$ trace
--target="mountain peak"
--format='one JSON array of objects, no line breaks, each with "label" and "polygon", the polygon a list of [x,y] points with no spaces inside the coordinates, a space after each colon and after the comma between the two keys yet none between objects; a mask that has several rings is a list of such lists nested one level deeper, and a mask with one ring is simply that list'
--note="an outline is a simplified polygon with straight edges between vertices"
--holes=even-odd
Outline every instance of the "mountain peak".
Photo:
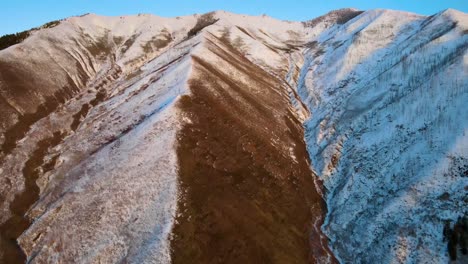
[{"label": "mountain peak", "polygon": [[458,10],[450,8],[447,9],[440,12],[440,15],[448,18],[455,22],[458,22],[462,25],[459,25],[465,28],[468,28],[468,14]]},{"label": "mountain peak", "polygon": [[344,263],[373,263],[380,259],[405,263],[448,263],[447,244],[443,239],[444,221],[454,221],[465,213],[466,171],[468,164],[468,128],[466,59],[467,53],[466,34],[452,28],[467,27],[466,14],[450,9],[429,18],[404,12],[379,9],[365,12],[347,7],[306,22],[283,21],[266,16],[248,16],[221,11],[171,18],[146,14],[111,17],[89,14],[52,23],[14,40],[19,44],[0,51],[0,256],[0,263],[34,262],[87,263],[91,262],[168,263],[209,263],[215,261],[226,263],[335,263],[335,255]]},{"label": "mountain peak", "polygon": [[333,10],[322,16],[303,22],[306,26],[310,27],[314,27],[320,23],[324,23],[328,25],[335,24],[343,24],[355,17],[363,13],[365,11],[361,11],[357,9],[351,8],[342,8],[344,9]]}]

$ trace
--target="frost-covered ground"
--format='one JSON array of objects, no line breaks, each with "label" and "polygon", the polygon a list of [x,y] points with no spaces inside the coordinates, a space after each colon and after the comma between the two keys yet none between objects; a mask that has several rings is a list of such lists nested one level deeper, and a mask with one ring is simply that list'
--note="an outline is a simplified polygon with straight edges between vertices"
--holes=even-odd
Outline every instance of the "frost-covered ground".
[{"label": "frost-covered ground", "polygon": [[[169,237],[174,223],[178,198],[176,136],[182,122],[176,104],[181,95],[188,92],[186,83],[191,71],[190,52],[199,40],[195,39],[179,43],[186,34],[179,31],[196,19],[189,17],[180,23],[151,16],[120,18],[109,18],[92,15],[68,19],[55,28],[37,32],[23,43],[0,52],[1,62],[20,66],[16,74],[21,75],[21,70],[39,67],[41,71],[33,73],[33,78],[44,78],[42,71],[48,73],[58,71],[52,79],[54,86],[30,87],[20,83],[9,83],[10,79],[3,75],[6,85],[2,95],[21,113],[27,111],[28,105],[23,103],[27,96],[7,93],[9,88],[26,86],[36,97],[28,102],[31,106],[47,103],[48,90],[52,90],[56,99],[65,88],[60,87],[62,75],[69,76],[77,88],[71,98],[48,113],[35,123],[9,152],[4,147],[0,173],[2,177],[2,236],[8,236],[8,230],[20,227],[12,221],[19,212],[15,205],[21,203],[20,193],[35,191],[26,185],[28,178],[39,186],[39,198],[27,213],[34,221],[17,240],[29,261],[37,263],[70,262],[81,263],[95,262],[112,263],[123,261],[143,263],[170,263]],[[171,40],[163,45],[155,41],[161,32],[171,33]],[[52,134],[59,135],[60,141],[41,149]],[[151,37],[158,46],[145,47]],[[31,53],[31,49],[39,51],[26,58],[22,52]],[[5,262],[14,261],[3,256]],[[4,237],[0,243],[8,243]]]},{"label": "frost-covered ground", "polygon": [[333,27],[319,35],[314,46],[306,52],[298,89],[300,94],[312,115],[306,122],[306,138],[313,166],[324,182],[327,192],[328,214],[324,229],[332,241],[335,254],[344,263],[362,262],[401,263],[446,263],[448,258],[442,236],[444,220],[454,220],[467,213],[468,125],[468,15],[454,10],[448,10],[429,17],[388,10],[367,11],[343,25]]},{"label": "frost-covered ground", "polygon": [[[218,12],[207,17],[198,15],[176,18],[161,18],[150,15],[123,17],[104,17],[91,14],[67,19],[55,27],[35,31],[22,43],[0,51],[0,106],[2,118],[0,124],[1,193],[0,240],[4,262],[18,262],[19,255],[33,263],[56,262],[76,262],[87,263],[99,261],[106,263],[124,261],[142,263],[167,263],[172,261],[169,242],[176,215],[179,197],[188,190],[179,190],[179,167],[176,150],[180,130],[184,123],[192,123],[191,119],[180,113],[178,106],[181,96],[189,94],[188,79],[199,78],[192,71],[194,55],[215,66],[220,55],[225,65],[240,64],[223,57],[233,52],[222,49],[235,47],[237,56],[244,54],[273,73],[287,71],[288,61],[284,51],[278,52],[279,48],[288,49],[287,43],[294,34],[294,41],[304,42],[297,32],[304,29],[300,22],[284,22],[267,17],[258,18]],[[241,64],[232,68],[231,78],[248,84],[255,77],[238,70]],[[218,37],[224,47],[215,55],[208,47],[212,35]],[[278,144],[277,148],[285,151],[289,159],[294,147]],[[308,253],[308,242],[295,246],[298,252]],[[295,157],[295,161],[303,164],[307,157]],[[323,219],[321,211],[317,210],[317,219]],[[307,237],[307,230],[297,237]],[[287,85],[279,78],[275,82]],[[199,21],[204,21],[196,32]],[[274,91],[281,97],[283,92]],[[289,109],[285,104],[281,109]]]},{"label": "frost-covered ground", "polygon": [[[16,238],[30,262],[112,262],[167,263],[171,261],[170,240],[180,198],[177,153],[178,133],[184,125],[192,122],[177,106],[183,95],[190,94],[189,80],[204,80],[193,71],[195,57],[199,65],[223,65],[224,80],[216,78],[213,82],[236,80],[253,98],[237,93],[221,99],[244,104],[241,110],[258,107],[258,97],[265,102],[283,102],[294,120],[304,121],[305,137],[313,170],[323,182],[329,213],[323,228],[330,239],[335,255],[344,263],[447,263],[446,244],[442,240],[443,220],[454,220],[467,211],[468,130],[468,16],[452,9],[430,17],[390,10],[357,11],[347,8],[304,23],[277,20],[266,16],[254,17],[223,12],[174,18],[162,18],[150,15],[106,17],[91,14],[64,20],[58,26],[35,31],[22,43],[0,51],[0,248],[15,248]],[[248,85],[270,75],[278,94],[291,100],[261,98],[264,81],[252,88]],[[308,159],[294,154],[293,147],[272,138],[274,149],[294,163]],[[284,118],[281,106],[267,111],[275,120]],[[252,127],[267,134],[267,127],[258,127],[264,120]],[[230,82],[220,88],[227,89],[236,83]],[[319,244],[326,251],[326,242],[320,240]],[[17,236],[9,231],[14,225]]]}]

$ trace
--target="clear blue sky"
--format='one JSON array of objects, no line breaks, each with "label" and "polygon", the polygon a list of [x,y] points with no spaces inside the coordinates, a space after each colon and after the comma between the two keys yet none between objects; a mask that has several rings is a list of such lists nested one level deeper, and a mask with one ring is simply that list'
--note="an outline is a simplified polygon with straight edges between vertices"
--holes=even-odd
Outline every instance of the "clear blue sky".
[{"label": "clear blue sky", "polygon": [[0,0],[0,15],[1,19],[0,30],[0,35],[21,31],[38,26],[50,21],[86,13],[94,13],[102,15],[123,15],[143,13],[150,13],[161,16],[176,16],[207,12],[215,10],[224,10],[237,13],[256,15],[265,14],[279,19],[303,21],[322,15],[331,10],[347,7],[353,7],[364,10],[380,8],[403,10],[426,15],[430,15],[447,8],[453,8],[468,13],[468,0]]}]

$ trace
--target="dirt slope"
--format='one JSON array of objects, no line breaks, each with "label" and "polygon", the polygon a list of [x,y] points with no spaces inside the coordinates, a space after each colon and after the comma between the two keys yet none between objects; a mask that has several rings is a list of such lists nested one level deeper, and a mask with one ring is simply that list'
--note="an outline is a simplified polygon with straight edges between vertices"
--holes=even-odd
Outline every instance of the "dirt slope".
[{"label": "dirt slope", "polygon": [[179,145],[178,150],[182,198],[179,203],[180,215],[174,228],[172,244],[172,258],[175,263],[185,263],[189,259],[196,263],[310,263],[330,256],[328,249],[319,247],[321,238],[319,234],[313,233],[313,223],[320,220],[324,214],[325,204],[315,188],[303,137],[303,129],[292,110],[285,83],[253,64],[227,43],[213,36],[209,36],[204,47],[214,56],[207,58],[193,56],[194,72],[189,82],[191,94],[183,97],[178,104],[188,121],[179,133]]}]

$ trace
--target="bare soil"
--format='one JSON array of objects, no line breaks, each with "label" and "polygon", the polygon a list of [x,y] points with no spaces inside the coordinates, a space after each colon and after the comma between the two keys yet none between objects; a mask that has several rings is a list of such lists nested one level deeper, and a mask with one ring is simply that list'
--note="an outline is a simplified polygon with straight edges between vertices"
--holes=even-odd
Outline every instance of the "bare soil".
[{"label": "bare soil", "polygon": [[[180,102],[180,108],[192,120],[183,127],[179,135],[178,157],[180,164],[180,185],[183,196],[179,204],[179,215],[173,231],[172,250],[173,263],[315,263],[319,257],[331,255],[321,234],[314,231],[313,223],[317,221],[321,223],[326,210],[324,202],[316,191],[305,145],[302,125],[290,110],[290,105],[283,82],[277,79],[250,62],[230,46],[213,37],[207,47],[220,58],[220,62],[215,65],[199,57],[194,57],[194,77],[190,81],[191,95],[184,96]],[[248,81],[240,82],[226,65],[235,65],[235,74],[240,74]],[[287,151],[289,146],[293,146],[291,152]],[[277,144],[272,140],[277,138]]]},{"label": "bare soil", "polygon": [[33,222],[25,215],[29,209],[39,198],[40,190],[36,183],[40,173],[44,173],[53,168],[53,164],[49,163],[44,163],[44,158],[48,153],[48,149],[60,143],[65,135],[61,134],[59,131],[49,137],[38,142],[36,149],[28,160],[27,160],[23,169],[23,174],[25,178],[25,186],[23,191],[15,195],[14,201],[10,204],[10,208],[12,215],[7,221],[0,225],[0,236],[2,248],[3,259],[0,259],[0,263],[6,263],[10,264],[26,262],[26,256],[17,243],[17,239]]}]

